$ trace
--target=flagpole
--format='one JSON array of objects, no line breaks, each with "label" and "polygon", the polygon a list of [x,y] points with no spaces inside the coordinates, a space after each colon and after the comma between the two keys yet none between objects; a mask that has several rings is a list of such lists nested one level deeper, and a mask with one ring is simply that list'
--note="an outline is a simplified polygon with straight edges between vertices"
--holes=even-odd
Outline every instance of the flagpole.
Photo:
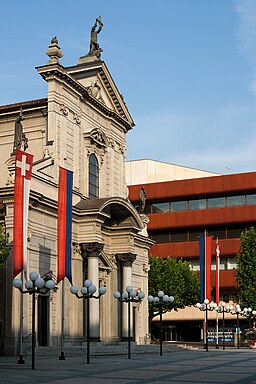
[{"label": "flagpole", "polygon": [[62,317],[61,326],[61,353],[59,357],[59,360],[65,360],[64,347],[64,323],[65,319],[64,314],[65,292],[65,277],[62,281],[62,314],[61,319]]},{"label": "flagpole", "polygon": [[[216,283],[215,281],[216,288],[216,302],[218,306],[219,304],[219,258],[220,254],[219,249],[218,238],[217,236],[216,245],[217,243],[216,250]],[[219,349],[219,335],[218,318],[218,312],[216,312],[216,344],[215,349]]]},{"label": "flagpole", "polygon": [[[19,344],[20,354],[18,362],[18,364],[24,364],[25,362],[25,360],[23,358],[23,295],[20,295],[20,342]],[[21,273],[22,287],[23,285],[23,271],[22,269]]]},{"label": "flagpole", "polygon": [[216,344],[215,349],[219,349],[219,334],[218,319],[218,313],[216,310]]},{"label": "flagpole", "polygon": [[205,253],[204,257],[205,269],[204,273],[205,273],[204,279],[205,283],[205,286],[204,299],[208,298],[207,297],[207,283],[208,285],[207,276],[207,250],[206,233],[206,229],[204,232],[204,239],[205,243],[204,252]]},{"label": "flagpole", "polygon": [[[207,297],[207,278],[206,280],[207,272],[207,256],[206,251],[207,247],[206,240],[206,229],[204,232],[204,254],[204,262],[205,266],[204,271],[205,276],[204,277],[205,284],[204,285],[204,301]],[[206,320],[207,322],[206,315],[206,310],[205,312],[205,320],[204,318],[205,324],[204,342],[204,349],[206,349],[207,343],[207,337],[208,339],[207,331],[207,327]]]}]

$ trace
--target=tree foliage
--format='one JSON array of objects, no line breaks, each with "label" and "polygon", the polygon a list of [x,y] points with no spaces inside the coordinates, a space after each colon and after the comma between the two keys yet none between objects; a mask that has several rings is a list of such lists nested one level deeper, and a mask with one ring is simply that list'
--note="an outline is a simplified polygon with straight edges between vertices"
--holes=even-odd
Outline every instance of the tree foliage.
[{"label": "tree foliage", "polygon": [[9,253],[9,251],[8,242],[2,225],[0,225],[0,269],[5,269],[6,265],[6,261],[8,257]]},{"label": "tree foliage", "polygon": [[238,293],[239,299],[241,306],[250,307],[256,310],[256,231],[254,227],[252,227],[247,231],[242,233],[240,239],[240,250],[236,256],[236,260],[237,266],[235,272],[236,279],[238,286]]},{"label": "tree foliage", "polygon": [[[156,296],[161,289],[166,294],[174,296],[175,301],[169,309],[173,308],[177,309],[196,304],[199,300],[200,296],[200,284],[198,275],[193,272],[190,267],[188,262],[172,258],[168,258],[150,257],[149,260],[150,267],[149,274],[149,295]],[[152,305],[149,306],[150,318],[152,318],[154,313],[157,309]],[[168,311],[168,306],[165,310]]]}]

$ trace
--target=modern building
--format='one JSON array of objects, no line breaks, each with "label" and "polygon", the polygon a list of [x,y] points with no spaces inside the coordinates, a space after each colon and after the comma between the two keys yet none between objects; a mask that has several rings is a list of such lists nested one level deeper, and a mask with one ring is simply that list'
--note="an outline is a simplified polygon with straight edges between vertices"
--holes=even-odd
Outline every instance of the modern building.
[{"label": "modern building", "polygon": [[[90,335],[93,340],[108,342],[128,339],[128,305],[120,303],[112,297],[115,290],[123,292],[128,285],[132,285],[137,292],[142,291],[147,295],[148,251],[153,242],[147,235],[143,216],[138,213],[128,199],[125,169],[126,135],[135,126],[132,117],[105,63],[101,59],[101,50],[95,36],[92,40],[89,53],[79,58],[76,65],[64,68],[59,59],[63,56],[57,38],[53,38],[47,52],[49,59],[45,64],[36,68],[43,81],[47,82],[48,88],[47,97],[0,106],[0,157],[1,167],[0,190],[0,219],[9,238],[10,254],[5,271],[1,271],[0,295],[0,351],[6,354],[17,352],[20,339],[20,313],[23,305],[23,327],[24,343],[30,345],[31,333],[31,295],[23,295],[12,287],[13,273],[13,222],[15,151],[14,142],[15,124],[22,112],[22,149],[34,155],[29,204],[27,250],[28,272],[35,271],[46,278],[50,274],[55,280],[57,275],[57,256],[58,179],[59,165],[73,172],[72,219],[72,270],[73,284],[82,287],[85,279],[90,278],[96,287],[105,286],[108,291],[101,300],[90,300]],[[36,345],[60,346],[62,310],[62,290],[65,297],[64,331],[66,343],[81,345],[86,339],[86,327],[85,304],[69,293],[70,285],[66,279],[65,285],[59,283],[57,292],[45,296],[38,296],[36,312]],[[148,319],[147,300],[132,304],[132,336],[137,343],[145,343],[148,332]],[[100,29],[100,18],[95,24]]]},{"label": "modern building", "polygon": [[172,164],[165,162],[158,161],[150,159],[137,159],[139,160],[126,161],[126,181],[129,186],[134,185],[141,184],[154,183],[166,181],[180,180],[187,179],[191,179],[218,175],[215,173],[180,165]]},{"label": "modern building", "polygon": [[[150,255],[164,257],[172,257],[187,260],[194,271],[199,271],[199,246],[198,237],[206,231],[213,237],[212,248],[212,271],[211,275],[212,287],[212,299],[215,300],[215,269],[216,239],[218,238],[221,250],[220,265],[220,299],[227,303],[236,302],[237,298],[237,292],[234,271],[236,264],[236,255],[239,250],[241,232],[256,225],[256,172],[232,174],[176,180],[161,182],[140,183],[129,186],[129,199],[136,206],[139,202],[138,196],[142,185],[147,193],[146,209],[145,213],[149,219],[148,230],[150,238],[156,242],[150,249]],[[166,338],[171,339],[179,338],[185,341],[200,339],[201,330],[203,325],[204,314],[196,308],[191,307],[177,312],[169,312],[164,315]],[[234,332],[236,320],[235,316],[227,315],[226,331]],[[211,312],[210,317],[213,321],[212,326],[214,326],[215,317]]]}]

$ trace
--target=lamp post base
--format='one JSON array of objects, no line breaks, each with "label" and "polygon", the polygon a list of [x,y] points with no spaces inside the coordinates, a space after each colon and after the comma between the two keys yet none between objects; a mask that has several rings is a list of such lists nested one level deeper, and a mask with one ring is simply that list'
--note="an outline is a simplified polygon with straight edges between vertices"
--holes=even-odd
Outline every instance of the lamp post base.
[{"label": "lamp post base", "polygon": [[65,356],[63,351],[62,351],[59,357],[59,360],[65,360]]},{"label": "lamp post base", "polygon": [[20,355],[18,362],[18,364],[25,364],[25,360],[23,359],[23,355]]},{"label": "lamp post base", "polygon": [[98,342],[96,343],[100,342],[101,342],[101,341],[100,337],[92,337],[90,336],[89,340],[90,338],[90,342]]}]

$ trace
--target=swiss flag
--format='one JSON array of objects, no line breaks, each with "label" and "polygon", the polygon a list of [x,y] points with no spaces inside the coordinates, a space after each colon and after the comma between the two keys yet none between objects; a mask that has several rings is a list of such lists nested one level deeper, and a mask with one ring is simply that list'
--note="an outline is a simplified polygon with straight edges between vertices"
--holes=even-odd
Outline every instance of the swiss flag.
[{"label": "swiss flag", "polygon": [[28,214],[29,200],[30,184],[32,169],[33,155],[20,150],[16,149],[15,170],[14,197],[14,246],[13,250],[14,254],[14,276],[15,278],[23,269],[26,276],[27,266],[27,230]]}]

